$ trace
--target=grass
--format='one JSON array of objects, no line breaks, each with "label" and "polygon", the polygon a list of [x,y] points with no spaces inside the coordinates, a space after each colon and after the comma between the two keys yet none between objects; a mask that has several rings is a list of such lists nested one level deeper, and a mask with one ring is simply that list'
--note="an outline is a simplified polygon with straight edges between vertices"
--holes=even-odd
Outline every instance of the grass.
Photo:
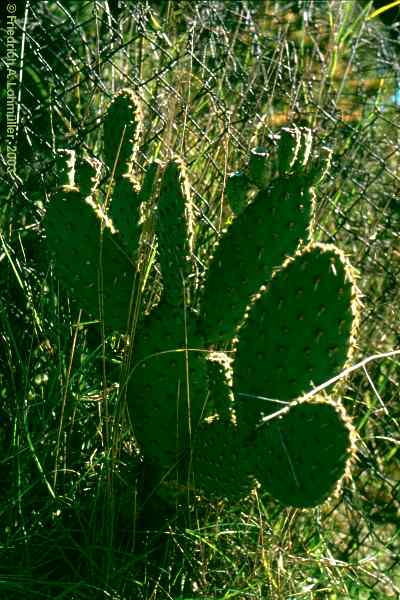
[{"label": "grass", "polygon": [[[123,86],[135,87],[146,107],[146,129],[136,169],[139,174],[151,156],[165,160],[177,152],[188,162],[197,218],[197,253],[200,267],[229,213],[221,191],[227,174],[242,165],[256,130],[266,138],[284,124],[300,119],[314,129],[317,142],[333,149],[333,163],[324,186],[319,189],[319,239],[336,242],[348,251],[359,269],[365,301],[358,359],[399,347],[398,293],[399,149],[390,50],[376,21],[366,23],[367,8],[354,14],[351,3],[310,3],[307,15],[294,3],[225,1],[224,5],[165,2],[114,13],[113,3],[40,3],[29,7],[22,93],[23,103],[18,172],[23,184],[2,185],[0,264],[0,395],[0,596],[6,598],[130,599],[209,598],[332,600],[396,598],[400,593],[399,550],[398,396],[399,362],[396,355],[375,361],[351,374],[345,400],[359,434],[357,462],[340,496],[311,511],[285,509],[260,492],[235,505],[196,503],[186,510],[171,511],[168,523],[157,522],[157,506],[152,495],[142,496],[143,473],[133,440],[134,432],[121,392],[127,373],[124,340],[107,334],[74,303],[53,274],[40,223],[56,181],[55,148],[87,146],[89,152],[99,157],[102,144],[98,119],[113,91]],[[150,306],[160,287],[156,269],[149,277],[144,300]],[[149,255],[153,256],[152,231],[148,231]]]}]

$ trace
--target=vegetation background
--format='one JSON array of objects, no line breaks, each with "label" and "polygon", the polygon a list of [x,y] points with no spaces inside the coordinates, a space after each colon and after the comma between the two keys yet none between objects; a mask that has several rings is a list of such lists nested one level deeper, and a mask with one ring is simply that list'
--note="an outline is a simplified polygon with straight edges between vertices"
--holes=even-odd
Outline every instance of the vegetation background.
[{"label": "vegetation background", "polygon": [[[135,514],[141,509],[137,489],[139,469],[131,427],[117,395],[123,344],[115,335],[99,341],[98,325],[80,312],[53,274],[40,222],[57,182],[57,150],[84,148],[99,158],[101,143],[101,116],[114,92],[123,87],[135,89],[145,107],[145,132],[135,170],[140,173],[151,158],[167,159],[176,153],[187,161],[196,211],[199,256],[210,247],[230,213],[223,196],[225,177],[244,163],[257,135],[266,139],[291,122],[312,127],[317,148],[329,147],[333,153],[331,169],[318,191],[318,237],[336,243],[348,253],[359,272],[364,305],[358,360],[400,347],[399,293],[400,257],[400,183],[399,10],[396,6],[369,20],[368,15],[383,2],[293,0],[95,1],[17,2],[19,87],[17,173],[1,178],[0,245],[0,597],[6,599],[46,598],[122,600],[178,598],[302,599],[380,599],[400,597],[399,360],[395,357],[375,359],[350,375],[344,401],[357,429],[357,461],[339,497],[311,511],[283,509],[266,495],[254,496],[236,506],[200,504],[184,528],[171,520],[161,546],[156,534],[156,514],[146,533],[135,531]],[[155,276],[148,301],[157,293],[158,280]],[[5,148],[3,135],[1,161],[5,171]],[[6,22],[3,4],[2,29]]]}]

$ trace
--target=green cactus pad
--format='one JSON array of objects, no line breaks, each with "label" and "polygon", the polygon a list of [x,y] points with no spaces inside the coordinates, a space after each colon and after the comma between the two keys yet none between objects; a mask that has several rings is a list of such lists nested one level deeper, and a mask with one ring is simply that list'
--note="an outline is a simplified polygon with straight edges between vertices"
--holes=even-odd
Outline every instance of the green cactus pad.
[{"label": "green cactus pad", "polygon": [[154,160],[147,166],[139,196],[140,196],[140,202],[144,203],[150,200],[155,189],[156,185],[157,178],[160,170],[160,161]]},{"label": "green cactus pad", "polygon": [[158,239],[159,258],[163,280],[164,290],[164,297],[170,304],[181,305],[183,301],[184,287],[189,283],[187,279],[192,270],[191,258],[193,250],[193,240],[192,209],[189,188],[183,164],[176,160],[170,162],[166,167],[162,181],[159,195],[156,225],[156,232]]},{"label": "green cactus pad", "polygon": [[301,131],[295,126],[291,128],[287,127],[281,129],[277,152],[278,170],[280,174],[284,174],[290,171],[295,163],[300,149],[301,141]]},{"label": "green cactus pad", "polygon": [[268,150],[262,146],[258,146],[251,149],[248,167],[248,172],[251,182],[260,189],[265,189],[266,186],[269,179],[269,166],[270,156]]},{"label": "green cactus pad", "polygon": [[331,166],[332,154],[332,149],[324,146],[318,149],[319,155],[313,160],[311,165],[307,171],[307,178],[311,185],[318,186],[325,177],[329,171]]},{"label": "green cactus pad", "polygon": [[202,298],[201,309],[205,339],[207,343],[228,342],[234,337],[237,326],[243,317],[250,296],[258,291],[259,287],[269,280],[275,267],[281,265],[286,256],[294,253],[300,241],[308,238],[313,205],[313,192],[303,185],[303,179],[299,177],[282,177],[275,180],[268,189],[259,192],[254,201],[231,224],[217,246],[210,264]]},{"label": "green cactus pad", "polygon": [[55,164],[58,183],[59,187],[63,186],[72,187],[74,186],[75,177],[75,173],[76,155],[75,151],[70,149],[60,149],[57,153]]},{"label": "green cactus pad", "polygon": [[230,173],[226,181],[225,192],[225,196],[233,213],[237,215],[241,213],[245,209],[247,202],[247,194],[249,190],[250,182],[247,176],[241,171]]},{"label": "green cactus pad", "polygon": [[258,458],[256,477],[262,485],[262,489],[268,491],[273,497],[286,506],[309,508],[320,504],[335,491],[339,483],[347,471],[350,460],[354,453],[353,442],[354,430],[340,405],[327,402],[319,402],[311,403],[301,401],[289,408],[285,414],[269,420],[259,428],[254,445],[254,455]]},{"label": "green cactus pad", "polygon": [[135,259],[138,249],[141,230],[140,223],[140,203],[139,192],[132,178],[128,175],[124,175],[116,180],[113,190],[110,204],[108,212],[114,225],[118,230],[130,256]]},{"label": "green cactus pad", "polygon": [[312,133],[310,129],[305,127],[300,127],[300,143],[296,157],[294,169],[300,171],[304,171],[309,165],[310,158],[313,144],[313,138]]},{"label": "green cactus pad", "polygon": [[163,301],[149,316],[135,338],[133,350],[134,355],[133,366],[130,376],[128,392],[128,403],[134,430],[144,456],[154,465],[164,470],[173,469],[190,445],[192,433],[199,422],[207,398],[207,377],[204,353],[196,351],[202,348],[202,344],[195,332],[195,324],[191,314],[180,307],[173,307]]},{"label": "green cactus pad", "polygon": [[85,156],[77,159],[75,169],[75,184],[83,196],[86,197],[93,194],[97,187],[99,182],[101,167],[101,162],[95,159]]},{"label": "green cactus pad", "polygon": [[211,500],[225,498],[231,501],[236,501],[248,495],[254,486],[254,481],[251,477],[251,464],[249,465],[247,459],[248,455],[242,445],[242,441],[234,426],[229,421],[221,420],[213,420],[202,424],[196,435],[192,464],[194,487]]},{"label": "green cactus pad", "polygon": [[100,300],[103,299],[103,316],[106,326],[118,330],[126,330],[129,307],[134,276],[133,266],[121,250],[113,233],[111,224],[104,217],[102,235],[100,214],[94,205],[76,190],[60,190],[51,200],[44,219],[48,245],[55,259],[56,272],[62,284],[85,310],[96,318],[100,318]]},{"label": "green cactus pad", "polygon": [[135,95],[131,90],[123,89],[116,94],[109,106],[104,121],[104,160],[111,172],[115,169],[114,173],[116,178],[122,175],[130,172],[132,162],[136,153],[138,141],[142,130],[142,115],[138,98]]},{"label": "green cactus pad", "polygon": [[253,427],[262,415],[267,415],[277,410],[277,402],[266,400],[290,401],[329,379],[340,372],[353,351],[355,331],[358,319],[358,296],[352,269],[344,254],[332,245],[311,244],[293,257],[287,260],[282,269],[276,273],[266,291],[262,292],[249,308],[246,318],[239,332],[234,367],[234,388],[238,421],[243,426]]},{"label": "green cactus pad", "polygon": [[292,127],[282,128],[279,141],[277,155],[277,165],[279,173],[283,174],[291,172],[303,172],[306,168],[310,158],[312,147],[312,133],[310,129],[303,127],[300,128],[295,125]]}]

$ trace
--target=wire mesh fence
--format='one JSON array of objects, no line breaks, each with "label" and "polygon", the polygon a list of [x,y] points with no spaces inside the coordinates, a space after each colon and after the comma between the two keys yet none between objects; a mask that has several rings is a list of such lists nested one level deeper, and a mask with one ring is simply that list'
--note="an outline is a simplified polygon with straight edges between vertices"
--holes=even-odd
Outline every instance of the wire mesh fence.
[{"label": "wire mesh fence", "polygon": [[[139,176],[152,157],[164,161],[178,154],[187,162],[196,214],[196,250],[200,270],[203,266],[202,249],[213,244],[230,213],[223,192],[228,173],[240,169],[254,144],[274,146],[280,127],[296,123],[312,128],[316,157],[327,147],[332,151],[331,168],[317,190],[318,240],[335,242],[349,254],[360,275],[359,284],[364,296],[358,360],[400,347],[399,293],[400,259],[400,120],[400,40],[395,18],[389,25],[378,17],[367,20],[371,5],[354,1],[201,0],[194,2],[100,1],[96,2],[20,2],[16,4],[17,74],[17,165],[2,180],[2,311],[13,315],[13,334],[2,318],[2,357],[16,380],[2,373],[3,419],[14,438],[27,428],[26,400],[13,405],[12,390],[25,399],[29,386],[12,353],[21,353],[21,363],[36,355],[37,366],[53,351],[45,346],[45,329],[26,306],[36,294],[43,294],[43,279],[49,268],[40,224],[51,192],[57,184],[59,149],[72,149],[100,159],[102,116],[112,95],[124,86],[135,90],[145,108],[144,133],[134,168]],[[358,429],[358,454],[352,473],[339,498],[310,513],[287,512],[270,502],[263,521],[265,548],[260,550],[259,528],[244,545],[246,556],[239,551],[240,539],[231,542],[237,560],[250,561],[249,556],[262,556],[277,572],[265,574],[265,597],[274,598],[273,587],[286,575],[285,597],[395,598],[400,596],[399,413],[399,360],[395,357],[372,361],[350,375],[345,401]],[[47,405],[46,395],[35,390],[36,421],[30,432],[39,448],[39,438],[52,439],[52,434],[41,429],[41,417],[50,411],[49,429],[57,427],[61,407]],[[17,536],[28,537],[19,495]],[[4,494],[3,519],[10,518],[12,500]],[[11,463],[24,478],[22,463],[9,460],[2,468],[6,472]],[[248,515],[242,531],[250,532],[256,523]],[[209,576],[215,592],[223,593],[218,578]],[[7,152],[4,144],[0,160],[7,171]],[[41,448],[43,462],[52,452]],[[57,329],[48,315],[48,330]],[[20,425],[13,425],[16,410]],[[186,541],[177,537],[177,548]],[[10,26],[3,14],[3,27]]]}]

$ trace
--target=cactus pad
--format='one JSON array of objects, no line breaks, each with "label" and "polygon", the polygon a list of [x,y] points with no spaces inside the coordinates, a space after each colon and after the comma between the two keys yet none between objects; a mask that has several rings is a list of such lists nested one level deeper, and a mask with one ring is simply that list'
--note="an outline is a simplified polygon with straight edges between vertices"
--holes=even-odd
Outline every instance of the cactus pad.
[{"label": "cactus pad", "polygon": [[283,177],[275,180],[269,188],[259,192],[254,201],[233,222],[217,246],[210,264],[204,290],[201,309],[204,322],[205,337],[208,343],[229,342],[234,336],[236,328],[241,321],[251,295],[257,292],[260,286],[269,280],[275,267],[279,266],[288,254],[293,253],[301,240],[307,240],[313,205],[312,191],[303,186],[300,177],[294,181],[289,178]]},{"label": "cactus pad", "polygon": [[350,460],[354,453],[353,441],[354,430],[340,405],[325,401],[309,403],[301,401],[289,407],[286,413],[275,418],[270,419],[259,428],[254,447],[254,453],[258,458],[256,477],[265,489],[276,499],[286,506],[301,507],[311,507],[322,503],[328,496],[332,494],[347,471]]},{"label": "cactus pad", "polygon": [[115,237],[111,224],[89,200],[76,190],[60,190],[52,199],[47,210],[44,222],[49,247],[54,256],[57,275],[72,295],[93,317],[100,318],[102,314],[105,324],[113,329],[126,330],[133,280],[134,268],[120,248]]},{"label": "cactus pad", "polygon": [[164,287],[164,296],[170,304],[178,305],[182,304],[184,290],[188,285],[187,277],[191,274],[192,268],[191,260],[193,249],[193,238],[192,211],[189,188],[183,165],[180,161],[171,161],[167,166],[162,179],[158,202],[156,232],[158,237],[159,257]]},{"label": "cactus pad", "polygon": [[342,370],[353,351],[355,330],[358,320],[358,297],[352,269],[342,252],[330,245],[311,244],[292,258],[287,260],[283,268],[275,274],[267,290],[262,292],[249,308],[247,317],[238,335],[237,352],[234,367],[234,388],[239,422],[251,427],[259,420],[261,414],[266,415],[276,410],[276,403],[265,400],[245,397],[241,393],[284,401],[292,400],[332,377]]},{"label": "cactus pad", "polygon": [[160,170],[160,165],[159,161],[155,160],[148,165],[145,173],[142,186],[140,192],[140,202],[144,203],[149,201],[155,189],[158,175]]},{"label": "cactus pad", "polygon": [[140,225],[140,200],[139,191],[135,183],[129,175],[124,175],[116,180],[114,186],[111,200],[108,212],[114,225],[119,232],[129,255],[136,260],[141,230]]},{"label": "cactus pad", "polygon": [[57,173],[57,177],[59,186],[74,187],[75,174],[76,154],[74,150],[68,149],[60,149],[57,153],[56,158],[55,165]]},{"label": "cactus pad", "polygon": [[230,173],[227,179],[225,189],[225,196],[233,213],[237,215],[241,213],[245,209],[247,202],[247,195],[250,183],[246,175],[240,171]]},{"label": "cactus pad", "polygon": [[249,177],[253,184],[257,186],[260,189],[264,189],[267,185],[269,173],[269,161],[270,157],[267,148],[260,146],[258,146],[251,149],[248,169]]},{"label": "cactus pad", "polygon": [[278,169],[280,174],[284,174],[290,171],[293,167],[296,161],[300,149],[301,141],[301,131],[296,127],[291,128],[282,128],[279,141],[277,155]]},{"label": "cactus pad", "polygon": [[134,341],[134,358],[128,393],[129,408],[136,436],[144,455],[149,461],[165,470],[175,466],[189,446],[191,434],[199,422],[207,394],[207,383],[206,366],[202,353],[194,350],[201,348],[201,341],[196,335],[190,313],[185,316],[182,307],[175,307],[163,302],[149,315]]},{"label": "cactus pad", "polygon": [[142,128],[142,115],[138,99],[132,91],[124,89],[115,95],[108,108],[104,121],[104,160],[110,171],[114,171],[116,178],[124,174],[129,173],[134,155],[137,148],[137,144]]},{"label": "cactus pad", "polygon": [[98,186],[101,167],[101,162],[95,159],[86,156],[77,159],[75,169],[75,184],[83,196],[86,197],[92,194]]}]

